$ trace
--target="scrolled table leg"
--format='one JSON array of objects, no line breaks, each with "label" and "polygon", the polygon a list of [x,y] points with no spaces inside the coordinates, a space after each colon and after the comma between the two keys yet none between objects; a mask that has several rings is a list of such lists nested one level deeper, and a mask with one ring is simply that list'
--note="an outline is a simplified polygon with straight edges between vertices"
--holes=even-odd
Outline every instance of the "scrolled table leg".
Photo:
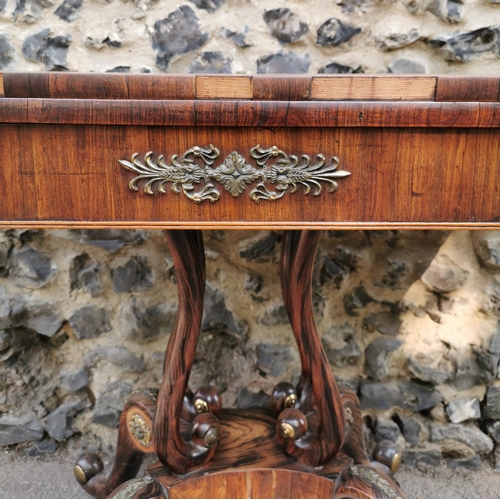
[{"label": "scrolled table leg", "polygon": [[[287,408],[279,414],[277,424],[277,434],[287,453],[312,466],[322,466],[336,456],[342,445],[344,438],[344,409],[339,390],[318,336],[313,316],[312,295],[312,275],[315,257],[321,234],[321,231],[285,231],[282,245],[281,262],[281,285],[284,302],[300,354],[302,369],[300,381],[296,392],[293,416]],[[294,395],[290,388],[283,386],[274,390],[273,404],[277,410],[286,400],[287,395]]]},{"label": "scrolled table leg", "polygon": [[[153,436],[154,448],[159,459],[167,468],[179,474],[183,474],[193,468],[209,461],[215,452],[220,436],[220,425],[215,415],[220,407],[220,397],[211,389],[202,389],[191,397],[188,387],[188,382],[200,333],[205,285],[205,258],[201,231],[170,230],[165,232],[173,260],[178,286],[178,311],[166,352],[163,378],[158,397]],[[185,423],[191,426],[190,433],[180,429]]]}]

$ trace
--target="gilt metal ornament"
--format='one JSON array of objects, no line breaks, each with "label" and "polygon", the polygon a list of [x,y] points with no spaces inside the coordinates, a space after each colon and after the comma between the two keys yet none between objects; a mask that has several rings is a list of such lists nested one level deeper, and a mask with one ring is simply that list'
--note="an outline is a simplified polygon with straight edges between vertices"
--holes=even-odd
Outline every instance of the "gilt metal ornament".
[{"label": "gilt metal ornament", "polygon": [[129,422],[129,429],[131,434],[136,441],[141,445],[147,448],[151,445],[152,439],[152,435],[151,430],[148,424],[142,415],[137,413],[132,415]]},{"label": "gilt metal ornament", "polygon": [[239,153],[235,151],[229,154],[220,166],[214,166],[216,161],[220,156],[220,150],[211,144],[206,148],[196,146],[186,151],[180,158],[176,155],[171,156],[169,164],[165,162],[164,155],[160,155],[154,160],[152,151],[146,153],[142,162],[137,152],[132,155],[131,160],[118,160],[121,166],[139,175],[130,180],[128,186],[131,191],[139,191],[138,182],[143,181],[142,190],[149,195],[157,193],[166,194],[168,185],[176,195],[182,192],[188,198],[197,203],[207,200],[214,202],[220,199],[221,192],[215,183],[219,184],[234,197],[238,197],[253,183],[258,182],[249,192],[250,198],[258,204],[261,200],[275,201],[283,197],[286,192],[295,193],[299,185],[303,186],[305,194],[319,195],[323,189],[323,185],[327,185],[330,192],[335,192],[338,188],[337,179],[349,176],[350,172],[339,169],[339,158],[333,157],[330,165],[326,166],[326,157],[318,153],[315,164],[311,164],[311,158],[307,155],[296,156],[287,154],[275,146],[265,149],[258,145],[251,148],[250,155],[256,162],[258,167],[253,166]]}]

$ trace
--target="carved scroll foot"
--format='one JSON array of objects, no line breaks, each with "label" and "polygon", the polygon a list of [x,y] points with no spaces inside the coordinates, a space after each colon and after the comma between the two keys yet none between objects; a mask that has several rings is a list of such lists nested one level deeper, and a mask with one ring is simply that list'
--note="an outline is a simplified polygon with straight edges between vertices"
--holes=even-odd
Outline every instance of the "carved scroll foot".
[{"label": "carved scroll foot", "polygon": [[123,483],[135,477],[138,473],[145,455],[153,452],[152,435],[152,425],[156,402],[156,390],[146,389],[132,394],[127,401],[120,417],[118,438],[116,454],[114,462],[109,469],[104,470],[103,464],[99,456],[94,453],[85,453],[78,459],[74,468],[76,479],[89,494],[97,498],[107,498],[112,491]]},{"label": "carved scroll foot", "polygon": [[334,498],[355,498],[362,499],[385,498],[394,499],[405,498],[398,485],[389,477],[382,472],[372,467],[364,465],[354,465],[344,469],[339,475],[334,486]]}]

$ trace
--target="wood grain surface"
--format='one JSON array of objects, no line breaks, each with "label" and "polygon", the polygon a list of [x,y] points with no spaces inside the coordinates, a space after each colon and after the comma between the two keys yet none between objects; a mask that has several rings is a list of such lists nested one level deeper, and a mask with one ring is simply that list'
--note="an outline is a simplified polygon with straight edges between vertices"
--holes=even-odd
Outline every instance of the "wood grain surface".
[{"label": "wood grain surface", "polygon": [[[499,227],[500,171],[497,164],[500,153],[500,131],[484,129],[415,129],[393,128],[382,129],[316,128],[311,129],[186,127],[128,127],[33,125],[1,125],[0,149],[3,153],[0,180],[3,192],[0,203],[0,226],[75,227],[130,227],[137,226],[155,228],[209,227],[276,228],[408,228]],[[213,144],[222,151],[214,166],[219,166],[232,151],[237,151],[257,169],[255,161],[250,158],[250,148],[258,144],[264,147],[277,146],[290,155],[308,154],[314,160],[317,153],[340,158],[340,167],[352,173],[349,177],[338,180],[338,191],[330,194],[326,188],[319,196],[306,194],[300,185],[295,193],[287,192],[281,200],[253,202],[248,194],[251,187],[235,198],[219,184],[220,200],[213,203],[205,201],[198,204],[168,189],[166,194],[146,195],[143,191],[131,192],[127,185],[135,174],[119,166],[118,159],[129,160],[136,151],[141,159],[148,150],[165,155],[167,163],[173,154],[181,155],[196,144],[204,147]]]},{"label": "wood grain surface", "polygon": [[262,101],[228,100],[201,100],[197,101],[183,100],[166,101],[91,99],[31,99],[13,98],[0,100],[0,123],[89,125],[132,126],[199,126],[253,127],[326,128],[338,127],[375,128],[400,127],[415,128],[500,128],[500,103],[478,102],[453,103],[449,102],[382,102],[366,101],[348,102]]},{"label": "wood grain surface", "polygon": [[434,99],[437,77],[419,77],[397,76],[380,77],[374,76],[357,76],[347,76],[340,78],[332,78],[328,76],[317,76],[312,79],[310,98],[320,100],[406,100],[417,101],[422,100],[426,101]]},{"label": "wood grain surface", "polygon": [[258,75],[241,76],[229,75],[168,75],[77,73],[37,73],[5,72],[3,76],[6,97],[93,99],[150,99],[157,100],[228,99],[281,100],[285,101],[306,100],[336,101],[341,100],[440,101],[463,102],[499,101],[500,78],[496,76],[452,75],[435,76],[407,75]]}]

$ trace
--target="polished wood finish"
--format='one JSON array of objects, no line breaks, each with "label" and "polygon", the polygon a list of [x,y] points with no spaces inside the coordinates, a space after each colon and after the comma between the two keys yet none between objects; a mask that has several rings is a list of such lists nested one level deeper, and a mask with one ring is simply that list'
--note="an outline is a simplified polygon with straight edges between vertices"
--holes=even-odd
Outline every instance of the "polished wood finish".
[{"label": "polished wood finish", "polygon": [[[75,465],[75,475],[87,493],[97,498],[106,498],[118,487],[128,480],[135,478],[139,471],[145,455],[153,451],[150,447],[146,447],[140,444],[131,432],[130,423],[130,414],[138,414],[144,418],[150,430],[152,430],[152,422],[155,411],[156,396],[146,389],[131,396],[126,402],[119,421],[119,432],[115,459],[110,468],[104,470],[103,464],[98,454],[87,452],[80,456]],[[83,477],[79,477],[78,467],[83,473]]]},{"label": "polished wood finish", "polygon": [[[205,280],[205,259],[201,231],[167,231],[166,235],[174,264],[178,288],[178,310],[174,326],[169,341],[165,357],[163,380],[159,392],[154,424],[154,448],[159,459],[168,469],[178,473],[185,473],[192,468],[208,462],[213,456],[216,450],[220,433],[220,424],[216,416],[211,413],[201,413],[193,418],[191,431],[187,438],[181,434],[181,416],[183,412],[185,395],[188,389],[188,380],[193,363],[201,326]],[[216,437],[212,441],[207,440],[211,433]]]},{"label": "polished wood finish", "polygon": [[[344,408],[341,401],[341,397],[316,329],[314,318],[312,300],[312,273],[318,244],[321,235],[321,231],[286,231],[282,242],[281,265],[281,288],[284,302],[299,351],[302,366],[301,377],[297,390],[298,401],[294,408],[286,409],[278,416],[277,425],[278,429],[286,423],[294,429],[294,435],[290,437],[278,431],[278,436],[287,453],[312,466],[322,466],[338,454],[344,439]],[[303,426],[302,419],[308,424]]]},{"label": "polished wood finish", "polygon": [[[261,101],[227,100],[176,100],[172,101],[89,99],[29,99],[13,98],[1,100],[3,123],[36,124],[110,125],[117,126],[197,126],[237,127],[320,128],[392,128],[396,127],[433,129],[438,128],[499,128],[500,103],[484,102],[466,102],[462,103],[442,102],[382,102],[366,101],[348,102]],[[21,115],[17,110],[23,110]]]},{"label": "polished wood finish", "polygon": [[499,76],[445,75],[441,76],[423,75],[257,75],[250,76],[220,75],[160,75],[146,74],[52,73],[36,73],[8,72],[0,75],[4,79],[5,97],[12,98],[115,99],[187,100],[200,99],[238,99],[288,101],[304,100],[337,101],[341,100],[408,101],[423,101],[476,102],[499,101],[500,80]]},{"label": "polished wood finish", "polygon": [[438,77],[436,92],[436,101],[444,101],[485,102],[489,101],[495,102],[500,100],[500,77],[496,76],[469,76],[465,78],[461,75],[447,75]]},{"label": "polished wood finish", "polygon": [[[32,126],[2,125],[0,148],[3,152],[0,180],[3,192],[0,208],[0,227],[96,227],[109,224],[118,227],[180,228],[185,227],[226,228],[368,228],[497,228],[499,219],[500,171],[497,166],[500,155],[500,132],[496,130],[458,129],[434,129],[412,130],[403,128],[377,129],[300,129],[171,127],[167,135],[161,127]],[[226,155],[236,150],[249,160],[249,149],[257,143],[269,148],[275,144],[289,154],[339,156],[341,168],[352,172],[350,177],[339,180],[339,190],[333,194],[325,190],[318,196],[306,195],[300,185],[295,193],[287,193],[281,200],[256,203],[249,198],[248,189],[236,198],[221,188],[220,201],[196,204],[183,195],[170,192],[150,196],[129,191],[128,183],[134,174],[119,166],[118,159],[129,159],[134,152],[144,153],[150,149],[168,158],[173,154],[180,154],[196,145],[206,146],[215,144],[222,152],[217,164],[222,164]]]},{"label": "polished wood finish", "polygon": [[[118,495],[130,498],[197,497],[324,497],[395,498],[403,495],[391,476],[399,463],[399,451],[394,443],[380,443],[371,462],[364,442],[360,405],[355,392],[337,386],[316,331],[312,312],[311,277],[321,229],[465,228],[498,229],[500,189],[500,110],[498,77],[407,76],[151,75],[44,73],[0,73],[0,149],[2,153],[0,227],[164,228],[169,242],[179,290],[178,312],[166,353],[163,379],[156,402],[147,395],[134,395],[126,404],[120,422],[117,456],[107,471],[96,453],[81,456],[74,471],[86,490],[94,496]],[[200,228],[285,229],[281,263],[282,295],[303,366],[297,387],[283,381],[273,390],[270,408],[243,410],[222,409],[220,396],[214,388],[189,389],[188,382],[201,327],[205,278],[204,250]],[[160,461],[147,469],[144,479],[134,479],[144,456],[154,452]],[[177,182],[178,167],[192,177]],[[231,170],[238,153],[245,159]],[[242,179],[241,167],[254,173]],[[134,172],[144,174],[135,186]],[[204,192],[212,201],[202,201]]]}]

